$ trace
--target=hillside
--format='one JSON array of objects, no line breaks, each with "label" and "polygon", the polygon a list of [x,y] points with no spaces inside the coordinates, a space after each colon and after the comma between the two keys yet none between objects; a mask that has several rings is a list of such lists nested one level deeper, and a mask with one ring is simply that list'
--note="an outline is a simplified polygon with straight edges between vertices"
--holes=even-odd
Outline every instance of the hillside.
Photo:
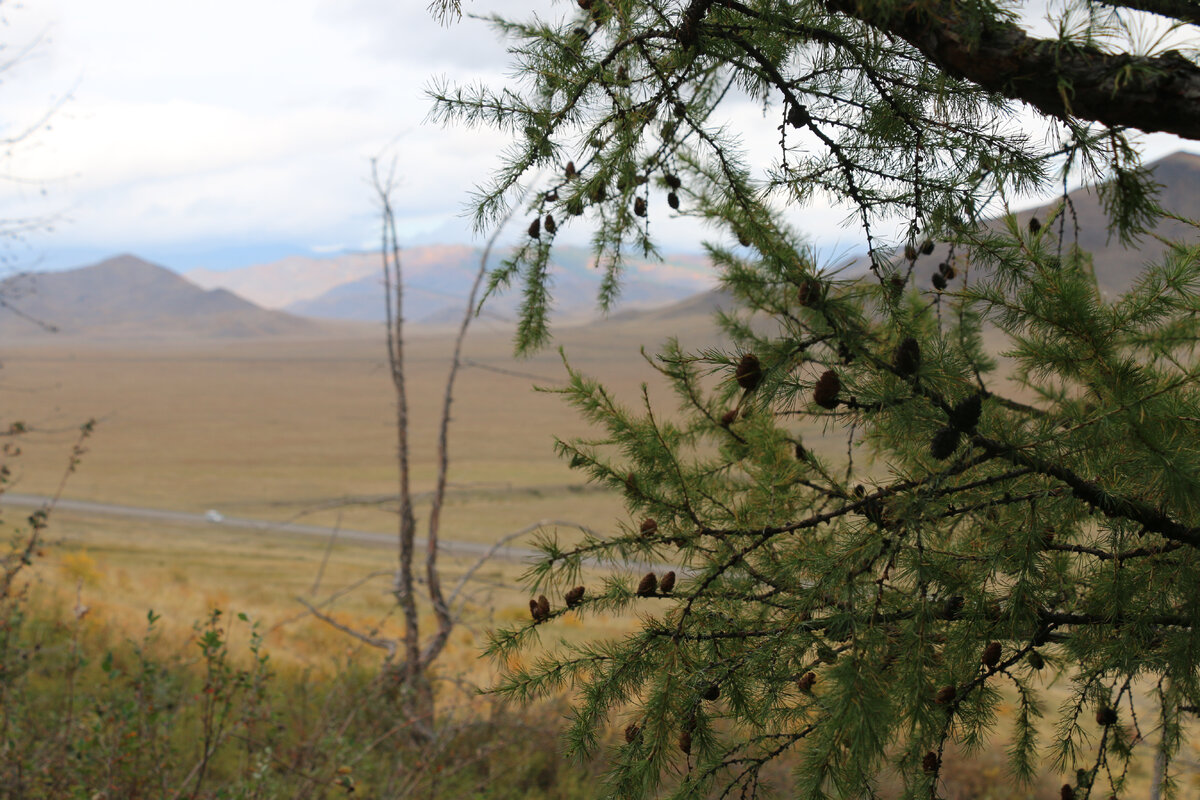
[{"label": "hillside", "polygon": [[[1065,237],[1074,242],[1073,226],[1077,224],[1079,246],[1092,254],[1095,273],[1101,290],[1108,295],[1117,294],[1129,288],[1141,272],[1143,265],[1158,258],[1166,247],[1154,237],[1146,237],[1129,248],[1109,239],[1106,217],[1094,188],[1086,187],[1068,193],[1078,223],[1066,220]],[[1200,219],[1200,155],[1180,151],[1148,164],[1161,188],[1157,201],[1166,209],[1187,219]],[[677,322],[700,317],[710,317],[719,308],[732,308],[733,300],[718,287],[651,312],[633,311],[614,316],[613,322],[634,324],[643,319]],[[1163,219],[1154,230],[1155,234],[1171,240],[1197,240],[1200,236],[1196,228],[1171,219]],[[1035,216],[1044,221],[1061,199],[1014,214],[1018,222],[1023,227]],[[848,276],[866,272],[868,263],[865,257],[852,262],[843,272]],[[919,263],[931,267],[943,258],[948,248],[940,244],[934,254]],[[984,224],[999,225],[1001,220],[993,219]]]},{"label": "hillside", "polygon": [[[1165,245],[1153,237],[1147,237],[1130,247],[1123,247],[1115,239],[1110,241],[1104,212],[1096,192],[1090,188],[1073,191],[1068,195],[1078,222],[1078,243],[1082,249],[1093,254],[1095,275],[1102,290],[1109,294],[1119,293],[1129,288],[1139,275],[1144,264],[1155,260],[1165,251]],[[1157,200],[1164,209],[1188,219],[1200,219],[1200,156],[1180,151],[1150,164],[1155,180],[1162,186]],[[1196,228],[1171,219],[1163,219],[1154,230],[1154,234],[1173,240],[1197,240],[1200,235]],[[1034,215],[1044,221],[1050,211],[1061,202],[1057,200],[1016,215],[1018,222],[1025,226]],[[1065,221],[1064,238],[1069,242],[1074,240],[1073,226],[1069,213]]]},{"label": "hillside", "polygon": [[[185,276],[206,288],[225,288],[261,306],[316,318],[339,320],[379,321],[384,308],[378,253],[351,253],[323,258],[295,257],[228,271],[192,270]],[[482,254],[481,248],[463,245],[434,245],[405,248],[402,255],[406,286],[406,318],[415,323],[439,324],[458,319]],[[628,262],[620,304],[622,308],[648,308],[674,302],[704,290],[713,283],[706,259],[693,255],[672,255],[662,262],[632,257]],[[594,318],[600,277],[588,248],[564,246],[555,249],[552,272],[556,311],[561,318]],[[522,295],[515,288],[490,300],[488,310],[498,318],[514,318]],[[505,253],[497,252],[489,262],[490,269],[498,266]]]},{"label": "hillside", "polygon": [[237,338],[257,336],[306,335],[321,333],[322,325],[287,314],[265,310],[224,289],[204,290],[166,268],[127,254],[85,267],[65,271],[17,275],[0,282],[0,293],[6,313],[0,314],[0,334],[8,338],[39,338],[54,332],[64,336],[85,336],[91,338]]}]

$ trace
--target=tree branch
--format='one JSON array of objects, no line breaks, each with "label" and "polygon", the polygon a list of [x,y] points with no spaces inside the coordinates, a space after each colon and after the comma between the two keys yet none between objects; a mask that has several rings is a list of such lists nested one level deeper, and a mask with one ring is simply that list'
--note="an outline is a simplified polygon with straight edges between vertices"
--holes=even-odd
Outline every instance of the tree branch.
[{"label": "tree branch", "polygon": [[[969,80],[983,88],[1028,103],[1049,116],[1097,121],[1113,127],[1129,127],[1147,132],[1164,131],[1195,140],[1200,138],[1200,67],[1173,51],[1157,58],[1105,53],[1097,48],[1029,37],[1017,24],[982,15],[977,6],[961,7],[947,0],[899,5],[868,3],[858,0],[825,0],[829,10],[854,17],[884,32],[905,40],[950,75]],[[1181,6],[1195,16],[1194,5],[1177,0],[1122,0],[1123,5],[1154,6],[1157,14]],[[1175,18],[1191,21],[1187,15]]]},{"label": "tree branch", "polygon": [[1115,8],[1125,8],[1137,10],[1196,25],[1200,25],[1200,6],[1193,0],[1099,0],[1101,4]]}]

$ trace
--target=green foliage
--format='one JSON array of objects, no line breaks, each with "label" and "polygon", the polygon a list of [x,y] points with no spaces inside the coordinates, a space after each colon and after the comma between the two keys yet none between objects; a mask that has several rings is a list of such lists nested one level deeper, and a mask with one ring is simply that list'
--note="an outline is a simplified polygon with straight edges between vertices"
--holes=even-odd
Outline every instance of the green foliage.
[{"label": "green foliage", "polygon": [[115,641],[102,629],[22,597],[0,604],[0,797],[7,798],[278,798],[407,798],[586,798],[593,766],[562,765],[554,743],[560,714],[554,705],[514,712],[500,703],[473,703],[465,713],[446,712],[431,741],[416,741],[387,679],[348,660],[332,679],[272,670],[257,625],[239,614],[235,621],[216,610],[199,625],[186,653],[160,641],[157,615],[150,611],[144,635],[135,640]]},{"label": "green foliage", "polygon": [[[521,91],[434,87],[435,118],[513,130],[518,143],[475,206],[481,228],[496,220],[532,169],[554,174],[529,209],[565,221],[588,214],[597,258],[618,268],[624,251],[650,249],[659,188],[679,193],[670,205],[719,231],[708,252],[738,310],[721,316],[728,348],[692,354],[672,340],[652,362],[680,399],[676,413],[623,406],[596,382],[570,368],[564,395],[602,434],[557,445],[571,466],[625,495],[633,525],[568,547],[547,539],[530,588],[557,598],[579,582],[587,585],[578,613],[639,613],[640,629],[623,639],[565,646],[507,674],[495,691],[522,700],[575,691],[568,750],[583,757],[602,749],[609,726],[626,730],[626,742],[611,752],[610,797],[754,796],[775,761],[792,764],[794,793],[810,798],[875,796],[889,776],[899,776],[903,797],[938,797],[950,751],[978,752],[997,733],[1000,703],[1016,701],[1006,752],[1015,780],[1032,781],[1047,758],[1076,798],[1102,784],[1122,793],[1134,740],[1158,729],[1157,748],[1169,758],[1180,746],[1185,716],[1200,707],[1197,582],[1200,577],[1200,400],[1195,353],[1200,298],[1200,247],[1177,242],[1118,299],[1101,295],[1087,254],[1073,246],[1069,203],[1036,224],[986,220],[1016,195],[1045,190],[1049,179],[1097,181],[1113,239],[1125,244],[1145,235],[1164,212],[1127,133],[1076,116],[1071,70],[1043,76],[1067,108],[1048,122],[1050,145],[1022,134],[1004,90],[1051,107],[1035,89],[981,87],[925,54],[942,45],[1000,61],[1013,11],[988,4],[919,4],[744,0],[581,0],[579,10],[528,26],[499,20],[524,81]],[[868,244],[865,275],[826,270],[780,213],[824,195],[848,205]],[[1066,4],[1055,39],[1035,45],[1067,61],[1128,43],[1129,27],[1092,5]],[[497,280],[524,274],[526,302],[518,350],[546,343],[550,245],[544,231]],[[755,171],[719,109],[729,96],[751,97],[780,133],[775,163]],[[548,618],[494,634],[489,653],[507,664],[564,611],[556,600]],[[817,429],[845,440],[845,457],[829,458],[801,437]],[[1050,709],[1043,676],[1058,673],[1071,689],[1064,707]],[[1110,97],[1154,66],[1130,59]],[[1153,685],[1160,707],[1149,715],[1136,694]],[[761,365],[754,380],[739,380],[748,353]],[[668,594],[644,570],[679,578]],[[618,578],[590,578],[595,566],[616,567]]]}]

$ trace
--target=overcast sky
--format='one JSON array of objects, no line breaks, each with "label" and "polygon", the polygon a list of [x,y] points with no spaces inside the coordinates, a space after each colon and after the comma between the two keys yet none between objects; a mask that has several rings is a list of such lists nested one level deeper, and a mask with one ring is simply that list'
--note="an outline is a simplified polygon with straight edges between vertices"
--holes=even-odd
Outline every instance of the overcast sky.
[{"label": "overcast sky", "polygon": [[[404,235],[411,241],[469,241],[469,227],[460,215],[470,189],[493,170],[505,141],[492,132],[442,128],[424,123],[430,104],[423,91],[434,75],[460,82],[504,82],[509,61],[502,44],[487,25],[469,18],[445,28],[429,16],[425,0],[72,0],[30,0],[25,6],[2,0],[4,61],[28,50],[0,79],[4,134],[12,138],[53,108],[51,127],[8,149],[3,166],[3,219],[56,216],[54,233],[30,237],[29,245],[13,252],[22,265],[70,266],[120,251],[134,251],[177,268],[236,266],[293,252],[320,253],[371,246],[376,226],[368,177],[370,157],[392,147],[403,182],[396,198]],[[806,225],[827,245],[854,246],[854,232],[831,233],[845,212],[820,208],[806,215]],[[701,232],[690,225],[655,222],[667,248],[696,251]],[[476,0],[467,8],[524,15],[539,2]],[[1161,155],[1180,147],[1166,137],[1151,140],[1151,154]],[[732,109],[733,118],[759,116],[752,108]],[[772,147],[771,133],[748,147]],[[568,10],[541,0],[551,14]]]}]

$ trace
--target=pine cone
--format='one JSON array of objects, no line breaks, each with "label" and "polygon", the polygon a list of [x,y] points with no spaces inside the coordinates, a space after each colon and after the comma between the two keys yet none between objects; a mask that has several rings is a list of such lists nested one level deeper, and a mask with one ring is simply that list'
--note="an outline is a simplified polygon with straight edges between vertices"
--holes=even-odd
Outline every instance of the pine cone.
[{"label": "pine cone", "polygon": [[932,278],[932,285],[939,291],[945,290],[947,287],[947,281],[944,275],[939,272],[934,274]]},{"label": "pine cone", "polygon": [[1040,222],[1036,216],[1030,218],[1028,225],[1030,232],[1036,235],[1036,234],[1040,232],[1042,226]]},{"label": "pine cone", "polygon": [[800,305],[806,307],[810,307],[819,303],[822,295],[822,286],[821,282],[814,278],[806,278],[801,284],[799,288],[797,298]]},{"label": "pine cone", "polygon": [[735,371],[735,377],[739,386],[748,392],[757,388],[762,380],[763,374],[759,360],[753,353],[746,353],[741,359]]},{"label": "pine cone", "polygon": [[542,621],[538,604],[536,599],[530,598],[529,605],[531,617],[535,623]]},{"label": "pine cone", "polygon": [[944,460],[950,457],[958,447],[961,435],[959,430],[950,426],[940,429],[932,438],[930,446],[930,455],[937,460]]},{"label": "pine cone", "polygon": [[918,256],[916,245],[910,242],[905,245],[904,254],[905,259],[911,262],[916,260]]},{"label": "pine cone", "polygon": [[670,208],[674,210],[678,210],[680,206],[680,201],[678,195],[673,191],[668,193],[667,198],[667,202]]},{"label": "pine cone", "polygon": [[656,534],[658,530],[658,525],[655,519],[651,518],[646,518],[641,524],[640,529],[640,533],[644,536],[650,537]]},{"label": "pine cone", "polygon": [[976,427],[981,416],[982,398],[981,394],[974,394],[956,404],[950,413],[949,418],[951,426],[960,431],[968,433]]},{"label": "pine cone", "polygon": [[738,409],[734,408],[726,411],[721,418],[721,426],[728,427],[737,419],[738,413]]},{"label": "pine cone", "polygon": [[1061,788],[1060,793],[1061,800],[1074,800],[1075,793],[1072,787],[1068,784],[1064,784]]},{"label": "pine cone", "polygon": [[988,668],[993,668],[999,663],[1002,653],[1002,647],[1000,643],[993,641],[987,645],[982,654],[981,659],[981,663]]},{"label": "pine cone", "polygon": [[739,244],[744,247],[750,247],[751,243],[750,239],[744,234],[739,233],[738,238]]},{"label": "pine cone", "polygon": [[663,595],[669,595],[673,590],[676,580],[676,575],[674,571],[668,571],[663,577],[659,584],[658,589],[659,593]]},{"label": "pine cone", "polygon": [[797,680],[797,685],[800,691],[806,694],[810,694],[813,686],[817,680],[815,672],[809,671]]},{"label": "pine cone", "polygon": [[567,608],[573,608],[579,605],[582,601],[585,591],[585,587],[581,585],[573,588],[566,593],[564,597]]},{"label": "pine cone", "polygon": [[637,738],[640,733],[640,727],[635,723],[630,723],[625,729],[624,734],[626,743],[632,743]]},{"label": "pine cone", "polygon": [[681,188],[681,180],[675,175],[670,173],[664,174],[664,180],[666,184],[670,189],[675,190]]},{"label": "pine cone", "polygon": [[806,125],[810,122],[811,118],[807,109],[804,105],[794,103],[789,107],[787,120],[790,125],[795,128],[800,128]]},{"label": "pine cone", "polygon": [[719,698],[721,693],[719,685],[714,683],[707,688],[701,695],[702,699],[706,701],[714,701]]},{"label": "pine cone", "polygon": [[655,595],[657,587],[657,580],[654,572],[648,572],[642,579],[637,587],[636,594],[641,597],[650,597]]},{"label": "pine cone", "polygon": [[565,176],[568,180],[573,179],[577,176],[576,168],[572,160],[568,162],[565,167]]},{"label": "pine cone", "polygon": [[879,498],[873,497],[864,502],[861,510],[864,517],[878,528],[884,529],[888,527],[888,521],[883,502]]},{"label": "pine cone", "polygon": [[938,692],[935,698],[935,702],[939,705],[945,705],[951,703],[956,696],[957,692],[955,685],[944,685]]},{"label": "pine cone", "polygon": [[813,399],[816,404],[827,409],[834,409],[838,404],[838,395],[841,387],[840,380],[835,372],[827,369],[819,378],[814,388]]},{"label": "pine cone", "polygon": [[795,458],[798,460],[806,460],[808,455],[807,451],[802,443],[798,442],[795,445]]},{"label": "pine cone", "polygon": [[1031,650],[1028,655],[1027,659],[1029,666],[1035,670],[1040,670],[1044,668],[1045,664],[1044,660],[1040,653],[1035,650]]},{"label": "pine cone", "polygon": [[893,365],[897,373],[904,377],[910,376],[916,373],[920,366],[921,355],[919,345],[916,339],[912,337],[906,337],[897,347],[893,361]]},{"label": "pine cone", "polygon": [[690,755],[692,743],[692,736],[690,731],[685,729],[680,734],[678,741],[679,749],[686,755]]},{"label": "pine cone", "polygon": [[552,214],[547,214],[543,224],[546,231],[552,236],[556,233],[557,226]]},{"label": "pine cone", "polygon": [[535,218],[530,224],[528,228],[528,236],[533,239],[540,239],[540,233],[541,223],[540,218]]},{"label": "pine cone", "polygon": [[929,255],[933,253],[935,248],[935,245],[933,241],[927,238],[922,244],[920,250],[923,255]]},{"label": "pine cone", "polygon": [[638,216],[645,216],[647,211],[646,200],[642,197],[636,197],[634,204],[634,214]]},{"label": "pine cone", "polygon": [[936,774],[940,765],[940,760],[935,752],[931,751],[926,753],[922,760],[922,769],[927,774]]},{"label": "pine cone", "polygon": [[538,613],[542,620],[547,619],[550,615],[550,605],[546,595],[540,595],[537,599]]},{"label": "pine cone", "polygon": [[964,598],[960,595],[950,595],[944,602],[942,612],[942,616],[947,620],[956,620],[964,604]]},{"label": "pine cone", "polygon": [[1095,715],[1096,720],[1099,725],[1106,727],[1113,725],[1117,722],[1117,710],[1106,704],[1098,708]]}]

